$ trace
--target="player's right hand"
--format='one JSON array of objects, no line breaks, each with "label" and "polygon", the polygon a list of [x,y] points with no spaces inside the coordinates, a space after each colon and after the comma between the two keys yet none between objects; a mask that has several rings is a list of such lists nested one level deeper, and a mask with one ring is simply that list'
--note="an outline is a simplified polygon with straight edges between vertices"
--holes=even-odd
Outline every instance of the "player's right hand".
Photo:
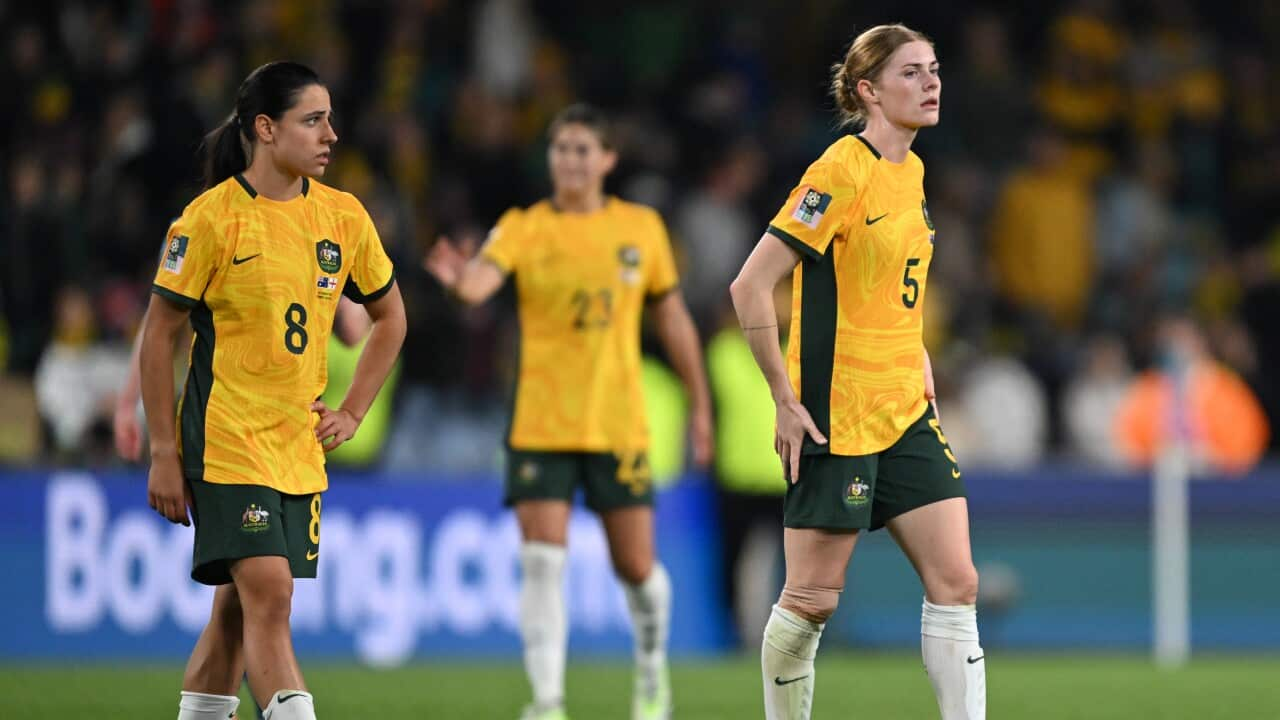
[{"label": "player's right hand", "polygon": [[440,236],[424,256],[422,267],[431,274],[445,287],[451,289],[455,287],[458,283],[467,260],[463,253],[445,236]]},{"label": "player's right hand", "polygon": [[150,506],[171,522],[190,526],[188,510],[192,504],[189,487],[183,477],[177,453],[153,456],[148,478],[148,502]]},{"label": "player's right hand", "polygon": [[776,411],[775,450],[782,461],[784,476],[794,485],[799,479],[799,461],[804,438],[806,434],[820,445],[825,445],[828,439],[819,431],[807,410],[798,400],[793,398],[777,404]]},{"label": "player's right hand", "polygon": [[133,406],[126,407],[122,405],[116,408],[113,417],[113,432],[115,448],[120,457],[131,462],[137,462],[140,456],[142,444],[141,430],[136,411]]}]

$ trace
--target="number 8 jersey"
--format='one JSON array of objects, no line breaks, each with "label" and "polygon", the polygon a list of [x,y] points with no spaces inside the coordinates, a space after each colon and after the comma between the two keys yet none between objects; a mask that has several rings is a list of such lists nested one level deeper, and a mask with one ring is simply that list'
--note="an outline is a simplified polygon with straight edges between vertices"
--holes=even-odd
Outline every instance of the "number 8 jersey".
[{"label": "number 8 jersey", "polygon": [[152,292],[189,310],[194,334],[187,375],[178,410],[179,448],[185,476],[213,483],[265,485],[287,494],[310,494],[327,489],[323,451],[313,432],[318,419],[309,406],[325,389],[327,378],[326,348],[340,293],[362,304],[380,297],[391,289],[395,274],[370,218],[356,197],[304,178],[300,195],[283,203],[260,196],[240,174],[199,195],[170,228]]},{"label": "number 8 jersey", "polygon": [[481,252],[483,257],[515,277],[521,344],[509,446],[521,450],[596,452],[622,452],[648,449],[648,432],[641,381],[640,322],[645,302],[675,289],[678,281],[667,232],[659,215],[650,208],[608,197],[603,208],[591,213],[563,213],[545,200],[525,209],[510,209],[498,222]]},{"label": "number 8 jersey", "polygon": [[809,168],[767,230],[794,249],[802,259],[793,276],[793,313],[787,362],[794,391],[830,443],[819,447],[806,437],[804,453],[854,456],[875,453],[890,447],[924,412],[922,316],[927,271],[933,254],[934,232],[923,195],[923,162],[911,151],[902,163],[888,162],[861,136],[846,136],[835,143]]}]

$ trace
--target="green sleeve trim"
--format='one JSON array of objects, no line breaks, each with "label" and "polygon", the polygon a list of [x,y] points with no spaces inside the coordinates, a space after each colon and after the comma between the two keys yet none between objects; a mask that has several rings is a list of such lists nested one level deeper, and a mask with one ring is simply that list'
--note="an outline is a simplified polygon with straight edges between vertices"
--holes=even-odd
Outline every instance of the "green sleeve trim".
[{"label": "green sleeve trim", "polygon": [[663,299],[672,293],[677,292],[680,287],[678,283],[676,283],[665,289],[654,292],[647,292],[644,300],[646,305],[650,305]]},{"label": "green sleeve trim", "polygon": [[189,310],[195,307],[199,300],[178,293],[157,284],[153,284],[152,288],[152,292],[185,309]]},{"label": "green sleeve trim", "polygon": [[358,304],[366,304],[377,300],[387,294],[395,283],[396,279],[394,267],[391,276],[385,285],[378,289],[367,294],[363,293],[356,282],[349,277],[343,288],[343,295],[347,297]]},{"label": "green sleeve trim", "polygon": [[822,259],[822,255],[819,251],[787,232],[771,224],[767,227],[767,232],[775,236],[803,256],[814,261],[818,261]]}]

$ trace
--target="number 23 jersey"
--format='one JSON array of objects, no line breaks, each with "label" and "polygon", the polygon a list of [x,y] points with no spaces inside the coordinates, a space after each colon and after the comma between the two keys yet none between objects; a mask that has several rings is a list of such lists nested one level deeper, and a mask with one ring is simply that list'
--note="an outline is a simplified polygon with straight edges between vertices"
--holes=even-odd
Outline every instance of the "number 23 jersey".
[{"label": "number 23 jersey", "polygon": [[678,281],[667,232],[658,214],[650,208],[609,197],[603,208],[591,213],[563,213],[546,200],[525,209],[511,209],[500,218],[481,254],[515,279],[520,327],[520,359],[509,443],[512,448],[532,450],[616,452],[647,449],[648,433],[641,382],[640,323],[645,301],[674,290]]},{"label": "number 23 jersey", "polygon": [[185,476],[214,483],[266,485],[287,494],[309,494],[327,489],[323,450],[313,433],[319,417],[309,408],[327,385],[327,345],[340,293],[362,304],[383,296],[395,282],[393,268],[367,212],[354,196],[304,178],[301,195],[284,202],[261,197],[243,177],[237,174],[197,197],[171,226],[152,292],[190,310],[194,335],[188,372],[178,411],[179,447]]}]

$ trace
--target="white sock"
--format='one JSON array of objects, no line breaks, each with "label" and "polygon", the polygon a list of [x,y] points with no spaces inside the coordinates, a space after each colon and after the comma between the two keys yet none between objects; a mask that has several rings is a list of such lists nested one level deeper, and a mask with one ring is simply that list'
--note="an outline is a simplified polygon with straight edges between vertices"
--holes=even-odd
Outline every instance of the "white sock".
[{"label": "white sock", "polygon": [[239,697],[186,691],[182,691],[181,696],[178,720],[226,720],[233,716],[240,702]]},{"label": "white sock", "polygon": [[667,676],[667,648],[670,621],[671,587],[669,575],[662,564],[656,562],[648,577],[638,585],[622,583],[631,617],[634,637],[634,655],[636,670],[636,698],[648,701],[660,700],[669,703],[671,698],[658,695],[671,692]]},{"label": "white sock", "polygon": [[313,697],[310,693],[299,690],[281,690],[276,692],[263,712],[263,720],[316,720]]},{"label": "white sock", "polygon": [[923,604],[922,617],[922,655],[928,676],[934,688],[942,720],[986,720],[985,660],[983,650],[980,645],[974,605],[947,606],[934,605],[926,600]]},{"label": "white sock", "polygon": [[567,551],[563,546],[537,542],[527,542],[522,545],[520,553],[523,576],[520,592],[520,629],[524,647],[524,663],[537,707],[547,709],[559,707],[563,704],[565,667],[567,648],[567,628],[562,576]]},{"label": "white sock", "polygon": [[762,669],[766,720],[808,720],[811,710],[815,671],[814,659],[824,625],[811,622],[775,604],[764,632],[762,647]]}]

